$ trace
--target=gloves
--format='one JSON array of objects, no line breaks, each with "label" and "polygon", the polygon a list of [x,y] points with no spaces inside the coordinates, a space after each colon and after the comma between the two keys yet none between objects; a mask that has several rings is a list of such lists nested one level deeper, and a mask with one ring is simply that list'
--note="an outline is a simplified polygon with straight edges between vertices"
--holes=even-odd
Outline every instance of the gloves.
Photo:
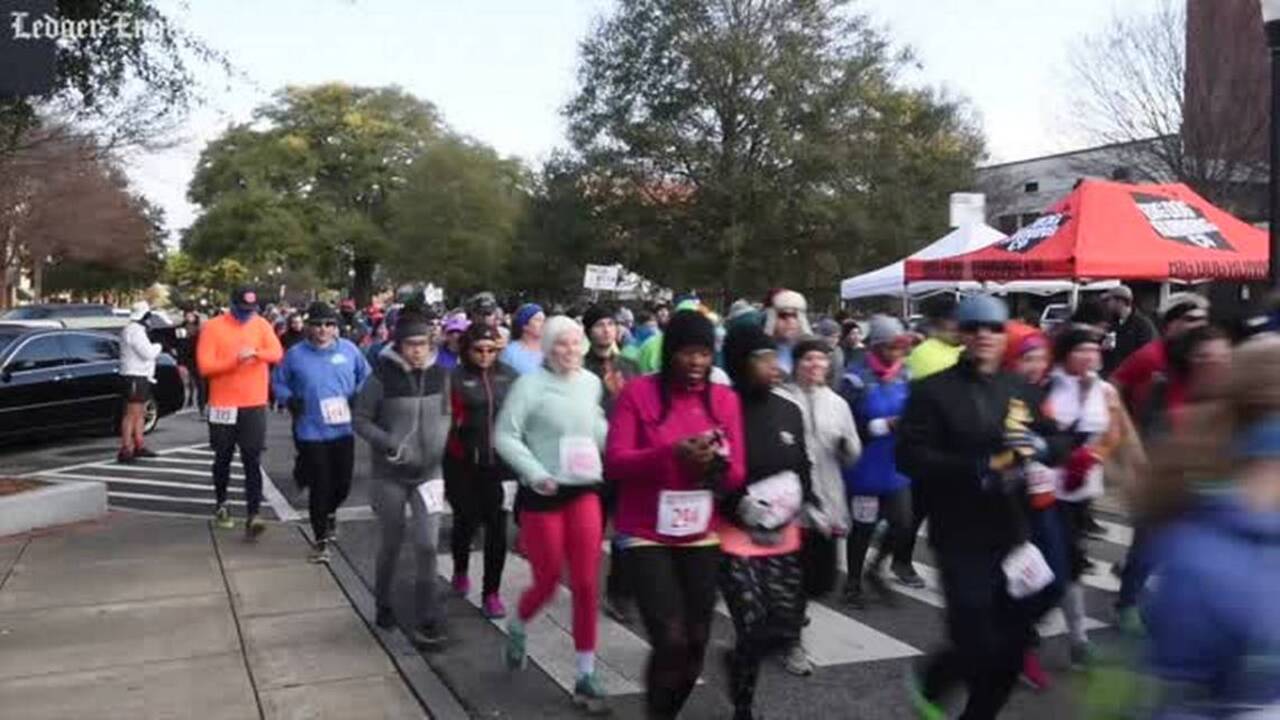
[{"label": "gloves", "polygon": [[1036,434],[1025,430],[1012,430],[1005,433],[1004,438],[1004,447],[1022,457],[1033,460],[1042,459],[1047,451],[1047,444],[1043,438]]},{"label": "gloves", "polygon": [[1065,465],[1065,471],[1064,488],[1069,492],[1074,492],[1082,486],[1089,472],[1101,462],[1101,458],[1091,449],[1087,447],[1080,447],[1071,453]]},{"label": "gloves", "polygon": [[827,514],[817,507],[811,504],[806,504],[802,511],[807,522],[811,527],[825,537],[831,537],[833,533],[833,525],[831,520]]},{"label": "gloves", "polygon": [[887,419],[883,418],[877,418],[870,421],[867,426],[870,434],[874,437],[881,437],[890,434],[892,429]]}]

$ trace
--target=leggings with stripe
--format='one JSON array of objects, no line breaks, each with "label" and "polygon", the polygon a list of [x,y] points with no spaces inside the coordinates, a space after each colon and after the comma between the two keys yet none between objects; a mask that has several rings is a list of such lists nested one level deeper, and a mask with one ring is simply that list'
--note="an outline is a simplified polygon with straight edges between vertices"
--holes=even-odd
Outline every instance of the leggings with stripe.
[{"label": "leggings with stripe", "polygon": [[726,554],[722,557],[720,572],[720,590],[732,616],[737,641],[730,660],[730,690],[737,717],[749,717],[762,660],[770,654],[784,650],[799,642],[806,609],[801,558],[799,552],[786,555],[747,557]]}]

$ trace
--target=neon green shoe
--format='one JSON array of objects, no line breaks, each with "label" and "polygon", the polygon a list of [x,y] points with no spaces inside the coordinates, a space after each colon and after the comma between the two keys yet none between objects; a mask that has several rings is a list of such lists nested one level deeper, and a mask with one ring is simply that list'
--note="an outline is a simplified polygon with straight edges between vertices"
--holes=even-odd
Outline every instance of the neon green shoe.
[{"label": "neon green shoe", "polygon": [[247,540],[255,540],[264,532],[267,527],[265,521],[256,515],[252,515],[247,518],[245,527],[246,533]]},{"label": "neon green shoe", "polygon": [[910,701],[919,720],[948,720],[944,709],[927,698],[924,694],[918,677],[914,669],[908,669],[906,677],[906,685]]},{"label": "neon green shoe", "polygon": [[525,668],[527,664],[526,641],[526,634],[522,623],[517,622],[508,622],[508,639],[503,652],[505,664],[508,670],[517,670]]},{"label": "neon green shoe", "polygon": [[235,524],[227,508],[220,504],[215,511],[214,516],[214,526],[219,529],[226,530],[234,529]]}]

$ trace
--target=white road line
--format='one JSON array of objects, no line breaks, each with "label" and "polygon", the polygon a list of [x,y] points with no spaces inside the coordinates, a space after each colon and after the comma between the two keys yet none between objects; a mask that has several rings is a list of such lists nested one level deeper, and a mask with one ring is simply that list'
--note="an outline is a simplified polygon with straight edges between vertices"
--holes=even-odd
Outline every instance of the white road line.
[{"label": "white road line", "polygon": [[[562,586],[543,611],[526,625],[528,656],[560,685],[566,693],[571,693],[576,681],[576,657],[572,635],[572,601],[569,593]],[[649,652],[649,644],[626,627],[601,614],[598,619],[597,663],[596,670],[606,693],[610,695],[642,693],[645,663]],[[532,583],[532,571],[525,559],[513,553],[508,554],[501,595],[509,613],[516,613],[519,595]],[[474,552],[468,565],[474,590],[466,599],[475,607],[481,606],[480,583],[483,573],[483,552]],[[439,555],[439,571],[442,577],[442,590],[446,590],[453,571],[452,556],[447,552]],[[494,620],[493,624],[505,633],[506,622]]]},{"label": "white road line", "polygon": [[[136,464],[132,465],[120,465],[113,463],[104,463],[84,469],[98,469],[130,472],[134,471],[153,474],[163,474],[196,477],[212,482],[212,476],[208,470],[200,471],[158,467],[154,466],[148,467]],[[230,477],[236,480],[245,480],[244,475],[232,473]]]},{"label": "white road line", "polygon": [[[191,498],[124,492],[116,492],[108,491],[108,498],[113,497],[125,499],[131,499],[162,502],[172,502],[214,506],[213,500],[208,500],[196,498]],[[233,506],[243,506],[247,504],[243,501],[233,500],[228,499],[226,504]]]},{"label": "white road line", "polygon": [[1098,519],[1098,523],[1108,531],[1105,537],[1101,537],[1089,536],[1095,540],[1120,545],[1127,547],[1132,545],[1134,532],[1132,527],[1106,520]]},{"label": "white road line", "polygon": [[[211,459],[191,459],[168,456],[161,456],[156,458],[140,459],[137,464],[144,464],[154,466],[162,466],[157,463],[167,463],[190,466],[199,466],[207,468],[211,467],[212,463]],[[233,461],[233,468],[242,467],[241,462]]]},{"label": "white road line", "polygon": [[[211,484],[198,484],[134,478],[110,477],[83,475],[72,473],[58,473],[53,475],[41,476],[59,479],[64,478],[79,481],[91,481],[105,483],[109,485],[113,483],[161,487],[171,487],[203,492],[214,493],[215,488]],[[244,494],[244,488],[236,486],[228,486],[229,493]]]},{"label": "white road line", "polygon": [[261,471],[263,486],[263,497],[278,517],[283,521],[290,522],[297,521],[300,517],[298,513],[271,480],[264,467]]}]

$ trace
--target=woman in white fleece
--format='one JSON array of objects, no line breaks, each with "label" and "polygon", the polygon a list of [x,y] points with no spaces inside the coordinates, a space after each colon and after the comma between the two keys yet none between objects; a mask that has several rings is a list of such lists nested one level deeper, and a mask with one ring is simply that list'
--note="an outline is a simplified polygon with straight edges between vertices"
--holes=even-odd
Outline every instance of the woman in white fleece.
[{"label": "woman in white fleece", "polygon": [[147,301],[140,301],[131,306],[130,323],[121,331],[120,374],[124,384],[123,390],[125,406],[121,421],[120,434],[121,443],[116,460],[121,463],[132,463],[138,458],[155,457],[155,453],[144,446],[145,405],[153,396],[152,387],[157,359],[163,348],[150,340],[146,323],[152,312]]}]

